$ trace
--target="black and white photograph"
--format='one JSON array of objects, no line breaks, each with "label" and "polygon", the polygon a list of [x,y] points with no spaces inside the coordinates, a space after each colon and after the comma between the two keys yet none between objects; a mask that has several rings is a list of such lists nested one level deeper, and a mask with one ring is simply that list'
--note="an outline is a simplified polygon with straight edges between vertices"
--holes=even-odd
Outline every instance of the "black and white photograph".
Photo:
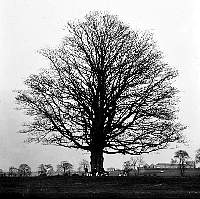
[{"label": "black and white photograph", "polygon": [[196,0],[13,0],[0,0],[0,198],[81,199],[103,199],[107,198],[122,199],[147,198],[200,198],[200,20],[200,1]]}]

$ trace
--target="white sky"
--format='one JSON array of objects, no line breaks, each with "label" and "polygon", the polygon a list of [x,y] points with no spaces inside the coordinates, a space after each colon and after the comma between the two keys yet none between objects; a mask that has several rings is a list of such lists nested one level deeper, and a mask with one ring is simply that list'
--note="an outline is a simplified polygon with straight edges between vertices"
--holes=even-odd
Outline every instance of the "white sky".
[{"label": "white sky", "polygon": [[[16,107],[13,90],[23,88],[23,82],[30,73],[37,73],[39,69],[46,65],[45,60],[36,51],[46,47],[56,47],[60,42],[65,33],[63,29],[67,21],[77,18],[81,18],[90,11],[97,10],[108,11],[112,14],[117,14],[121,20],[127,23],[133,28],[145,29],[150,30],[155,34],[155,40],[157,40],[160,48],[164,53],[167,61],[170,65],[178,69],[180,74],[176,82],[177,87],[181,90],[180,114],[180,121],[188,126],[185,134],[188,140],[188,146],[177,145],[178,148],[169,147],[169,149],[147,155],[145,155],[145,159],[148,163],[169,162],[176,150],[185,148],[193,159],[195,151],[200,147],[200,128],[199,124],[200,112],[200,22],[200,1],[196,0],[108,0],[36,0],[1,0],[0,3],[0,168],[7,170],[9,166],[14,166],[18,167],[20,163],[28,163],[34,171],[40,163],[52,163],[54,166],[63,160],[68,160],[76,166],[81,158],[89,158],[89,155],[84,152],[51,146],[43,146],[39,144],[23,144],[25,136],[17,133],[25,119],[23,113],[13,109]],[[121,168],[123,161],[127,160],[129,156],[116,155],[114,156],[105,156],[105,166],[106,168],[111,166]]]}]

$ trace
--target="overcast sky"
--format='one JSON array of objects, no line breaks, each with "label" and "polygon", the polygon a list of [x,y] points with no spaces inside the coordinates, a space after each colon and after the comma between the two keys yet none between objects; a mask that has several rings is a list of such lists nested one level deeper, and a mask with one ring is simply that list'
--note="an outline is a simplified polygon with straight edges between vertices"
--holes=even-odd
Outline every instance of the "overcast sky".
[{"label": "overcast sky", "polygon": [[[149,154],[144,156],[147,163],[169,162],[176,150],[181,149],[187,150],[190,156],[194,159],[194,153],[200,146],[200,128],[199,124],[200,112],[200,25],[199,21],[200,17],[200,1],[196,0],[104,0],[97,1],[92,0],[0,0],[0,168],[7,170],[10,166],[14,166],[18,167],[20,163],[28,163],[34,171],[40,163],[52,163],[54,166],[63,160],[67,160],[77,166],[80,159],[85,158],[89,160],[89,154],[82,151],[76,151],[69,149],[52,146],[43,146],[39,144],[27,144],[23,143],[25,136],[17,133],[21,126],[25,120],[23,113],[15,110],[16,105],[15,103],[13,90],[24,88],[23,82],[31,73],[38,73],[39,69],[46,66],[47,62],[36,51],[46,47],[55,48],[61,41],[65,34],[64,27],[67,21],[82,18],[90,11],[99,10],[104,11],[108,11],[112,14],[118,15],[121,20],[128,24],[133,28],[152,31],[157,42],[160,48],[164,53],[166,61],[172,66],[179,70],[180,75],[175,83],[180,91],[180,111],[179,116],[182,123],[188,126],[184,133],[188,141],[188,145],[174,145],[165,150]],[[118,155],[112,156],[105,156],[105,167],[114,167],[121,168],[123,161],[129,159],[129,156]]]}]

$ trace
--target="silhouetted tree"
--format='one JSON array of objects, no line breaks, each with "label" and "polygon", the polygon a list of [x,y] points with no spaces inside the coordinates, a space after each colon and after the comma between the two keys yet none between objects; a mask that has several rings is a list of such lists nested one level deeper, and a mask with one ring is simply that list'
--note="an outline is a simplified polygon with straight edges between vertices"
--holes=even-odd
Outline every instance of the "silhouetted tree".
[{"label": "silhouetted tree", "polygon": [[53,166],[50,164],[40,164],[38,167],[38,174],[41,176],[50,176],[54,175],[55,171],[54,173]]},{"label": "silhouetted tree", "polygon": [[10,167],[9,168],[8,175],[14,177],[18,176],[18,169],[12,166]]},{"label": "silhouetted tree", "polygon": [[72,168],[73,170],[73,165],[70,163],[66,161],[62,161],[61,164],[62,167],[64,171],[64,175],[70,175]]},{"label": "silhouetted tree", "polygon": [[186,161],[189,157],[188,153],[186,151],[182,150],[177,150],[179,151],[175,152],[174,158],[178,160],[179,162],[179,166],[181,174],[181,176],[184,176],[184,173]]},{"label": "silhouetted tree", "polygon": [[62,43],[58,48],[53,50],[49,49],[42,50],[41,54],[50,61],[50,67],[37,75],[32,75],[24,82],[28,89],[19,91],[16,99],[19,104],[21,109],[25,110],[27,115],[32,116],[33,120],[29,123],[25,124],[25,128],[20,132],[29,134],[28,142],[40,142],[44,144],[52,144],[69,148],[73,148],[85,150],[91,152],[91,169],[100,172],[103,168],[103,153],[112,154],[130,154],[137,155],[154,151],[167,147],[168,143],[180,140],[181,136],[181,132],[184,128],[181,124],[177,122],[176,114],[176,96],[177,90],[171,84],[178,73],[171,68],[163,61],[163,57],[155,42],[151,33],[133,30],[113,15],[98,12],[94,12],[87,15],[83,21],[71,22],[67,24],[67,33]]},{"label": "silhouetted tree", "polygon": [[31,174],[31,168],[26,164],[21,164],[19,167],[18,172],[20,177],[21,176],[30,176]]},{"label": "silhouetted tree", "polygon": [[53,176],[55,172],[52,165],[51,164],[47,164],[45,165],[46,171],[47,176]]},{"label": "silhouetted tree", "polygon": [[44,164],[40,164],[38,167],[38,175],[41,176],[46,176],[47,174],[46,173],[47,171]]},{"label": "silhouetted tree", "polygon": [[64,170],[61,164],[58,164],[57,167],[56,173],[59,175],[63,175],[64,174]]}]

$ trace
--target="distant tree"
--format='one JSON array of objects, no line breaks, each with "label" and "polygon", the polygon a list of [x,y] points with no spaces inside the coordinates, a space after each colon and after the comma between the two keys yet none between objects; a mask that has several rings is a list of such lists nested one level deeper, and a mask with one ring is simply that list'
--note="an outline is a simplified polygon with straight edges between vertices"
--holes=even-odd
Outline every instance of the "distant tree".
[{"label": "distant tree", "polygon": [[31,174],[31,170],[30,166],[29,166],[26,164],[21,164],[19,167],[18,172],[20,177],[21,176],[30,176]]},{"label": "distant tree", "polygon": [[18,169],[12,166],[8,168],[10,169],[9,170],[8,175],[14,177],[18,176]]},{"label": "distant tree", "polygon": [[57,166],[57,170],[56,171],[57,175],[63,175],[64,174],[64,170],[61,164],[58,164]]},{"label": "distant tree", "polygon": [[71,172],[73,168],[73,165],[70,163],[66,161],[62,161],[61,164],[62,167],[64,171],[64,175],[70,175]]},{"label": "distant tree", "polygon": [[196,152],[195,157],[195,161],[196,163],[200,163],[200,150],[199,148]]},{"label": "distant tree", "polygon": [[85,176],[89,171],[89,165],[90,167],[89,161],[88,161],[84,159],[83,158],[79,164],[78,170],[81,172],[84,172]]},{"label": "distant tree", "polygon": [[123,170],[125,175],[129,176],[131,170],[132,171],[133,170],[132,165],[130,160],[126,161],[123,163]]},{"label": "distant tree", "polygon": [[55,172],[52,165],[51,164],[47,164],[45,165],[46,171],[47,176],[52,176],[56,173]]},{"label": "distant tree", "polygon": [[137,169],[137,173],[139,176],[141,166],[145,164],[145,162],[142,156],[141,155],[135,158],[133,157],[131,157],[130,161],[133,169]]},{"label": "distant tree", "polygon": [[38,175],[43,176],[50,176],[54,175],[55,171],[53,170],[53,166],[50,164],[40,164],[38,167]]},{"label": "distant tree", "polygon": [[140,174],[140,170],[141,166],[143,166],[145,163],[144,158],[142,156],[138,156],[140,157],[137,157],[137,161],[136,166],[137,164],[138,176]]},{"label": "distant tree", "polygon": [[137,168],[138,158],[131,157],[130,159],[131,165],[135,171]]},{"label": "distant tree", "polygon": [[180,141],[182,137],[181,131],[185,128],[177,120],[177,116],[176,99],[177,89],[172,86],[174,79],[177,75],[177,71],[173,69],[164,61],[162,52],[159,49],[150,32],[134,30],[127,25],[120,21],[117,16],[99,12],[94,12],[87,15],[83,21],[71,22],[67,24],[67,36],[63,39],[63,43],[56,49],[45,49],[40,52],[49,62],[50,67],[37,75],[32,75],[24,82],[28,89],[18,91],[17,100],[20,109],[25,110],[27,115],[33,118],[30,123],[27,123],[21,133],[28,133],[28,142],[40,142],[44,144],[51,144],[65,147],[85,150],[91,152],[91,170],[96,170],[100,173],[103,169],[103,154],[127,154],[138,155],[165,148],[172,142]]},{"label": "distant tree", "polygon": [[139,175],[141,166],[145,164],[145,162],[142,156],[137,156],[139,157],[131,157],[130,160],[124,162],[123,167],[123,169],[126,175],[129,175],[130,171],[135,170],[137,170],[137,174]]},{"label": "distant tree", "polygon": [[41,176],[46,176],[47,175],[46,172],[47,172],[44,164],[40,164],[38,167],[38,175]]},{"label": "distant tree", "polygon": [[184,176],[185,167],[186,161],[189,157],[188,153],[186,151],[182,150],[179,150],[175,152],[174,158],[178,160],[180,170],[181,174],[181,176]]}]

